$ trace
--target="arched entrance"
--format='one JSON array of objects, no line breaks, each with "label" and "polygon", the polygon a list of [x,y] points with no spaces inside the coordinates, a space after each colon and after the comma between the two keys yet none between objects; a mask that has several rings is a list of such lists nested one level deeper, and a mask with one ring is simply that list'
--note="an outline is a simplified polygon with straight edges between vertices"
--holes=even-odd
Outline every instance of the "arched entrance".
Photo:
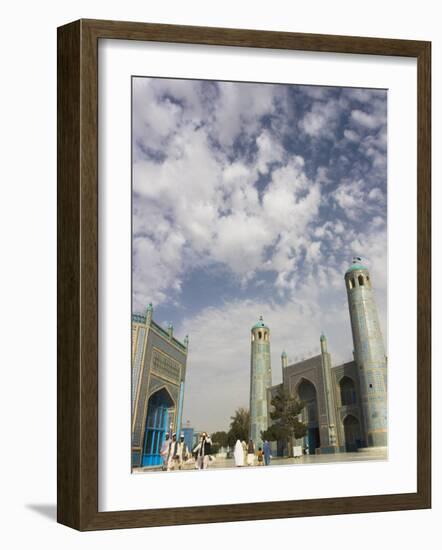
[{"label": "arched entrance", "polygon": [[316,454],[316,449],[320,447],[320,437],[318,417],[318,413],[317,396],[315,386],[310,381],[303,379],[299,384],[297,392],[300,400],[304,402],[305,406],[302,413],[303,421],[307,426],[307,439],[306,443],[310,454]]},{"label": "arched entrance", "polygon": [[168,391],[164,387],[151,395],[148,402],[146,423],[143,448],[142,466],[150,466],[162,464],[162,459],[160,453],[165,436],[165,434],[168,430],[172,412],[173,412],[174,403]]},{"label": "arched entrance", "polygon": [[344,376],[339,383],[340,387],[341,403],[343,406],[347,405],[351,405],[356,403],[356,391],[354,382],[349,376]]},{"label": "arched entrance", "polygon": [[351,415],[347,415],[343,421],[345,440],[345,446],[346,452],[354,452],[358,450],[362,445],[362,441],[360,433],[360,425],[359,421],[355,416]]}]

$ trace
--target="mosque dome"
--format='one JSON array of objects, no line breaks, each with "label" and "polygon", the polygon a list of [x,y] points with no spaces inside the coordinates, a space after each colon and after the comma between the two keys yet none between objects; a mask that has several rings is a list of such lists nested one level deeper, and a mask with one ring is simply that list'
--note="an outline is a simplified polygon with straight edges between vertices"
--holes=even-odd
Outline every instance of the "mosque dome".
[{"label": "mosque dome", "polygon": [[264,328],[269,329],[269,327],[265,324],[263,320],[263,316],[261,315],[258,322],[256,323],[252,326],[252,330],[255,329],[260,328]]},{"label": "mosque dome", "polygon": [[359,270],[366,270],[367,272],[368,268],[362,263],[362,258],[358,257],[354,257],[351,266],[347,269],[346,274]]}]

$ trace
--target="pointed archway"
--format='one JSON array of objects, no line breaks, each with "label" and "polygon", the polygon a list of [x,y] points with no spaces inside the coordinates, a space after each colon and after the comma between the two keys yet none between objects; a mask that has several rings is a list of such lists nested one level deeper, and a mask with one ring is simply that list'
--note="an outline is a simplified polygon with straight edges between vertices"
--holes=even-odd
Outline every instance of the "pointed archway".
[{"label": "pointed archway", "polygon": [[359,421],[354,415],[349,414],[344,418],[343,422],[345,441],[345,446],[346,452],[356,452],[362,445],[362,441]]},{"label": "pointed archway", "polygon": [[149,466],[160,465],[162,461],[160,452],[166,433],[169,429],[170,420],[172,417],[173,409],[175,405],[173,400],[166,388],[161,388],[150,396],[148,403],[144,439],[143,445],[142,466]]},{"label": "pointed archway", "polygon": [[316,388],[313,383],[306,379],[302,379],[297,388],[298,398],[306,404],[302,413],[303,417],[303,421],[307,426],[307,443],[309,454],[315,454],[317,448],[321,446],[318,415],[318,405]]}]

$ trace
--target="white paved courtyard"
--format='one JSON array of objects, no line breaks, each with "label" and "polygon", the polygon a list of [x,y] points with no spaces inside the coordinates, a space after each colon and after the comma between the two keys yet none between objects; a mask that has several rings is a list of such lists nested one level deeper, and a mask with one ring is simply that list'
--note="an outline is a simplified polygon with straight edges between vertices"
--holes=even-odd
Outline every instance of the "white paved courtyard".
[{"label": "white paved courtyard", "polygon": [[[386,448],[370,448],[372,449],[349,453],[344,453],[309,455],[304,455],[298,458],[292,458],[274,457],[271,461],[270,467],[274,467],[280,465],[292,465],[315,464],[343,462],[372,461],[386,460],[388,457],[388,452]],[[235,466],[233,458],[217,458],[209,463],[209,469],[218,468],[235,468]],[[146,472],[161,471],[159,466],[154,468],[140,468],[134,469],[133,473],[137,474]],[[195,470],[195,463],[191,461],[183,465],[182,470]],[[245,466],[242,468],[250,468],[250,466]],[[255,461],[255,467],[259,467]]]}]

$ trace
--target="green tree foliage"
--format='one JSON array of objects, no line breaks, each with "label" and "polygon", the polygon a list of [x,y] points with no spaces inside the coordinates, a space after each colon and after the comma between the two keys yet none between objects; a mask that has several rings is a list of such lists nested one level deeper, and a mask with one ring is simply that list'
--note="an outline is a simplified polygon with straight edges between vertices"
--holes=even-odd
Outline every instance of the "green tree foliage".
[{"label": "green tree foliage", "polygon": [[284,389],[280,388],[277,393],[271,401],[272,408],[270,415],[273,422],[271,426],[266,430],[260,433],[263,440],[276,441],[287,441],[290,450],[293,439],[298,439],[304,437],[307,431],[307,426],[298,419],[299,415],[305,406],[304,402],[296,400]]},{"label": "green tree foliage", "polygon": [[223,431],[217,431],[212,434],[211,437],[212,440],[214,453],[218,452],[221,447],[225,447],[224,448],[228,446],[228,436],[227,432]]},{"label": "green tree foliage", "polygon": [[242,441],[248,441],[249,435],[249,431],[250,415],[248,410],[241,407],[236,410],[234,414],[231,418],[230,428],[227,435],[228,437],[228,443],[230,446],[234,446],[238,438]]}]

